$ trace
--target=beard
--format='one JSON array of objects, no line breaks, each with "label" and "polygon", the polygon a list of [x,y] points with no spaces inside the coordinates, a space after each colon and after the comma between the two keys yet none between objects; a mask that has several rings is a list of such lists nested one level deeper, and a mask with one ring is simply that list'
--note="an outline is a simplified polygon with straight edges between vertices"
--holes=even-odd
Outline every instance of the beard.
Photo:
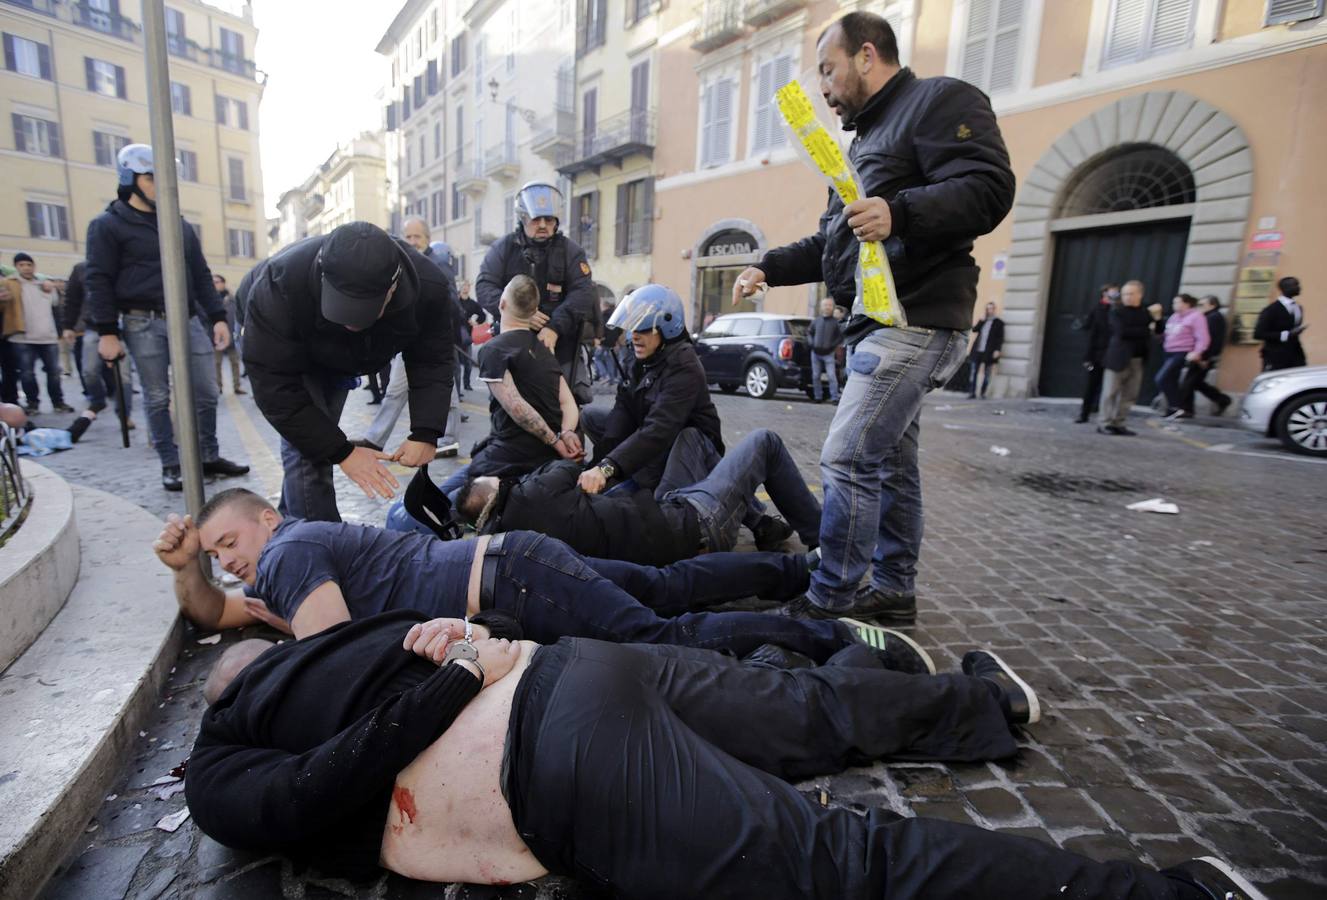
[{"label": "beard", "polygon": [[844,126],[848,126],[860,111],[868,99],[866,87],[864,80],[855,70],[850,70],[847,74],[842,93],[830,96],[836,106],[836,112]]}]

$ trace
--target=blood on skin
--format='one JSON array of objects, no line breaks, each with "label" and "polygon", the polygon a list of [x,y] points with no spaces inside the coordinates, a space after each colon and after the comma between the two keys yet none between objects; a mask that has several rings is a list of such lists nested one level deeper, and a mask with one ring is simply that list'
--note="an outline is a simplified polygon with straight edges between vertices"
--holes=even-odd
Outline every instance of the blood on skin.
[{"label": "blood on skin", "polygon": [[393,788],[393,799],[396,805],[400,810],[405,823],[413,823],[417,817],[418,812],[412,792],[408,789],[398,785]]}]

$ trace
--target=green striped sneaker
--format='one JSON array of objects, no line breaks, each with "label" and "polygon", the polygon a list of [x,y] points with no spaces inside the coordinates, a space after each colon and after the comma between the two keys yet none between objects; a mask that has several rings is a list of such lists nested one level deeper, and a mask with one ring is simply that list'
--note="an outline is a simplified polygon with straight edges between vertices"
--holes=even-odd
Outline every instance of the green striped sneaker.
[{"label": "green striped sneaker", "polygon": [[908,674],[936,674],[936,668],[930,656],[921,646],[901,632],[852,619],[840,618],[840,622],[848,626],[858,640],[872,648],[887,669]]}]

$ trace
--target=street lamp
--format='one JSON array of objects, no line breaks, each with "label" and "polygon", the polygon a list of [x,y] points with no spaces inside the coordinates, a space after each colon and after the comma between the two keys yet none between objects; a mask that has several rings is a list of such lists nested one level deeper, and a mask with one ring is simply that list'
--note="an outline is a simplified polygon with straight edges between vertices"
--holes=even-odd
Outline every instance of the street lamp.
[{"label": "street lamp", "polygon": [[[536,111],[516,106],[509,102],[507,106],[520,115],[528,125],[533,125],[534,121],[537,116]],[[488,84],[491,102],[497,102],[500,85],[496,77],[491,77]]]}]

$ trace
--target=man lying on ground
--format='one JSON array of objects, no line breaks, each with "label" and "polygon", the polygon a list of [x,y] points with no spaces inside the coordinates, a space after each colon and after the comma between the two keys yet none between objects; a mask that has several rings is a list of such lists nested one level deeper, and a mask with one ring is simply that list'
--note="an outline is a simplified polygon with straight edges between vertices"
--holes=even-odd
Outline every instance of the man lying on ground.
[{"label": "man lying on ground", "polygon": [[0,403],[0,421],[9,426],[17,433],[20,455],[43,456],[56,451],[68,449],[80,439],[97,416],[97,412],[89,408],[82,413],[65,429],[42,428],[33,423],[25,410],[16,404]]},{"label": "man lying on ground", "polygon": [[[530,638],[550,643],[566,635],[614,641],[674,644],[729,651],[743,656],[768,643],[793,651],[818,662],[859,641],[867,641],[887,656],[910,641],[902,635],[859,623],[830,620],[809,622],[751,612],[695,612],[720,601],[761,594],[773,599],[804,589],[809,582],[808,558],[794,554],[715,554],[661,570],[582,557],[560,541],[526,531],[460,541],[445,541],[413,532],[392,532],[367,526],[283,518],[266,500],[242,488],[215,494],[200,511],[197,524],[172,516],[153,547],[161,561],[175,571],[175,592],[183,614],[210,628],[237,627],[263,621],[303,638],[345,620],[355,620],[390,610],[417,609],[434,616],[460,617],[494,609],[512,614]],[[222,568],[244,581],[247,589],[223,592],[208,581],[195,561],[200,548],[219,560]]]},{"label": "man lying on ground", "polygon": [[875,668],[868,652],[848,647],[821,668],[779,672],[739,665],[708,651],[564,639],[552,646],[490,637],[472,641],[463,624],[401,611],[341,625],[306,640],[265,648],[245,642],[227,653],[252,658],[230,685],[210,678],[212,697],[189,762],[185,797],[201,830],[223,844],[264,853],[285,853],[329,873],[371,879],[382,867],[420,881],[507,884],[553,873],[574,876],[624,898],[974,898],[1161,898],[1183,900],[1260,896],[1213,864],[1191,863],[1160,873],[1122,862],[1099,863],[1036,840],[874,808],[865,816],[811,802],[788,783],[880,759],[972,761],[1006,758],[1018,752],[1010,727],[1035,719],[1037,697],[997,656],[978,650],[964,655],[963,674],[907,675]]},{"label": "man lying on ground", "polygon": [[629,493],[587,493],[578,484],[582,469],[574,462],[552,462],[521,478],[504,479],[488,476],[468,479],[457,498],[458,513],[482,533],[521,530],[536,531],[559,539],[583,554],[660,566],[707,551],[729,551],[735,546],[740,527],[760,485],[764,484],[773,502],[808,547],[817,546],[822,508],[809,489],[778,434],[767,429],[757,429],[736,445],[707,473],[698,470],[690,486],[673,489],[658,501],[648,489]]}]

